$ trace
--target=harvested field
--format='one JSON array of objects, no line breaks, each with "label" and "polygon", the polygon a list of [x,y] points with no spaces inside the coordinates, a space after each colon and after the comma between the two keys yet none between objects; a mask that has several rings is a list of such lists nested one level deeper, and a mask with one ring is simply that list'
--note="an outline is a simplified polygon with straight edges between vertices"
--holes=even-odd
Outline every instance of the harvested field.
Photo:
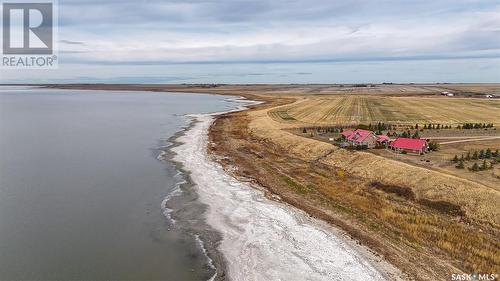
[{"label": "harvested field", "polygon": [[430,123],[451,124],[474,123],[478,122],[500,124],[500,99],[476,99],[433,97],[402,97],[349,95],[351,96],[330,96],[312,97],[299,103],[279,109],[281,112],[286,111],[288,115],[302,122],[312,124],[352,124],[365,123],[363,124],[382,122],[400,124],[423,124]]}]

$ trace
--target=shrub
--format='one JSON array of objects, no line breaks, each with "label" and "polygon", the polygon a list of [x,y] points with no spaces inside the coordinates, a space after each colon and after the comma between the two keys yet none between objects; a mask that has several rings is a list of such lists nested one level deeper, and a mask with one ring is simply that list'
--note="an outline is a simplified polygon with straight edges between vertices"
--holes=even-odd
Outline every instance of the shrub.
[{"label": "shrub", "polygon": [[429,145],[429,150],[431,151],[435,151],[439,150],[440,145],[439,144],[439,143],[432,141],[430,143],[429,141],[428,147]]},{"label": "shrub", "polygon": [[480,170],[484,170],[488,169],[488,165],[486,161],[487,160],[484,160],[480,168]]},{"label": "shrub", "polygon": [[492,152],[490,148],[488,148],[485,153],[485,158],[490,159],[492,156]]},{"label": "shrub", "polygon": [[479,165],[476,163],[474,163],[472,167],[469,168],[469,170],[475,172],[479,171]]}]

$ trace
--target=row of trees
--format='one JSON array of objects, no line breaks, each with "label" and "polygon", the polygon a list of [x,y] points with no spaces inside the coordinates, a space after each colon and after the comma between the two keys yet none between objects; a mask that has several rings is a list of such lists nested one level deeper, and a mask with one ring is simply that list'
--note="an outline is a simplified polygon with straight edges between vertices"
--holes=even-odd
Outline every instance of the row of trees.
[{"label": "row of trees", "polygon": [[[493,162],[488,163],[486,160],[483,160],[482,164],[480,166],[478,163],[474,163],[471,167],[468,167],[468,170],[474,172],[482,171],[490,169],[492,169],[494,164],[493,163]],[[464,161],[460,160],[456,166],[454,166],[458,169],[463,169],[465,168]]]},{"label": "row of trees", "polygon": [[412,138],[416,139],[420,139],[419,131],[417,130],[413,133],[409,130],[405,131],[401,132],[403,133],[396,132],[392,132],[394,133],[389,132],[388,131],[387,136],[397,137]]},{"label": "row of trees", "polygon": [[469,151],[466,155],[462,154],[460,158],[459,158],[456,154],[452,160],[453,162],[466,161],[484,159],[488,159],[500,157],[500,154],[499,149],[495,149],[497,150],[493,152],[492,151],[489,147],[488,149],[484,150],[477,151],[477,150],[472,153]]},{"label": "row of trees", "polygon": [[341,127],[324,127],[318,126],[316,127],[306,127],[302,128],[302,133],[306,133],[309,131],[314,131],[318,133],[341,133],[343,132],[343,128]]},{"label": "row of trees", "polygon": [[[402,135],[394,132],[394,136],[413,137],[411,136],[415,134],[408,133],[409,129],[418,131],[422,131],[425,129],[429,130],[436,129],[438,130],[443,129],[452,129],[452,125],[432,124],[424,124],[422,128],[418,123],[413,126],[405,127],[408,129],[405,136],[403,131]],[[356,126],[356,128],[369,130],[374,131],[378,134],[382,134],[382,131],[389,131],[398,129],[394,125],[381,122],[376,123],[378,124],[360,124]],[[323,127],[320,126],[316,127],[312,127],[304,128],[303,131],[314,130],[318,132],[329,133],[335,133],[342,132],[345,126],[341,126]],[[493,128],[495,124],[491,123],[488,124],[484,123],[464,123],[466,124],[456,126],[456,129],[472,129]]]},{"label": "row of trees", "polygon": [[457,126],[457,129],[475,129],[488,128],[492,128],[494,127],[493,123],[485,124],[487,123],[465,123],[465,124]]},{"label": "row of trees", "polygon": [[[424,129],[435,129],[439,130],[440,129],[450,129],[453,127],[450,125],[432,124],[424,124],[423,130]],[[418,129],[418,123],[416,126],[416,129]]]},{"label": "row of trees", "polygon": [[[466,123],[462,125],[457,125],[456,129],[476,129],[489,128],[493,128],[495,124],[491,123],[487,123],[489,124],[483,123]],[[432,124],[424,124],[423,129],[452,129],[452,125]],[[419,129],[419,125],[417,124],[411,129]]]},{"label": "row of trees", "polygon": [[379,134],[382,134],[382,131],[388,130],[392,130],[392,126],[393,127],[391,124],[387,124],[379,122],[377,124],[373,125],[371,123],[369,124],[367,129],[376,131],[378,135]]}]

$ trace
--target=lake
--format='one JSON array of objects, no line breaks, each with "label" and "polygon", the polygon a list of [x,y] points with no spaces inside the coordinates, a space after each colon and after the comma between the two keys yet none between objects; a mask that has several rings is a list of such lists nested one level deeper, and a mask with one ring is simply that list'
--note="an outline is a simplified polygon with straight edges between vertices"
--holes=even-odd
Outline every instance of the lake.
[{"label": "lake", "polygon": [[102,280],[205,280],[214,274],[203,251],[191,233],[175,227],[165,216],[161,206],[164,199],[183,178],[172,163],[158,160],[159,148],[168,145],[168,139],[188,124],[184,114],[222,111],[237,107],[221,96],[194,94],[138,92],[117,92],[0,87],[0,279],[63,280],[73,279]]}]

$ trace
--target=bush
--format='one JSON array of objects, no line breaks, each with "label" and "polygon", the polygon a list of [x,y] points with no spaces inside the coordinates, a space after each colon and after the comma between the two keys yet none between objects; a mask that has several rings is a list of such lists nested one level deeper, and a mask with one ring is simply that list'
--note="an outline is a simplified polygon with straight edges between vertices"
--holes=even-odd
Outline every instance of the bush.
[{"label": "bush", "polygon": [[429,141],[428,147],[429,145],[429,150],[432,151],[436,151],[438,150],[440,146],[439,143],[432,141],[430,143]]},{"label": "bush", "polygon": [[469,168],[470,171],[476,172],[480,170],[479,167],[480,166],[476,163],[474,163],[472,167]]}]

